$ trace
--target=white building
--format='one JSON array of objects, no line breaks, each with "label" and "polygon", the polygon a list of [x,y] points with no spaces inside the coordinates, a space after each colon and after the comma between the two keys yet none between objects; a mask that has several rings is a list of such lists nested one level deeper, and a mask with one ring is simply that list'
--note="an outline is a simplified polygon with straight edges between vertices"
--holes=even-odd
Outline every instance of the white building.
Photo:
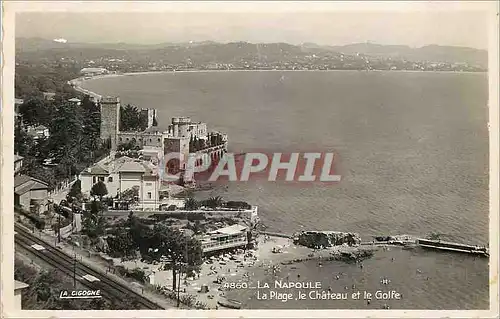
[{"label": "white building", "polygon": [[48,207],[48,184],[42,181],[32,177],[25,175],[19,175],[19,174],[14,177],[14,205],[22,208],[26,210],[33,211],[38,214],[44,212]]},{"label": "white building", "polygon": [[108,197],[119,199],[121,194],[125,191],[137,187],[139,192],[137,205],[134,209],[152,210],[158,209],[159,203],[159,193],[160,183],[156,168],[151,162],[135,159],[124,156],[116,159],[109,158],[87,169],[80,174],[81,185],[83,194],[89,195],[93,185],[100,181],[105,184],[108,192]]},{"label": "white building", "polygon": [[80,72],[82,75],[87,76],[92,76],[106,74],[108,73],[108,70],[104,68],[83,68]]},{"label": "white building", "polygon": [[43,125],[40,125],[36,126],[28,127],[27,133],[35,139],[35,140],[40,139],[48,138],[50,135],[49,129],[45,126]]},{"label": "white building", "polygon": [[200,237],[203,253],[208,253],[220,250],[223,250],[231,248],[245,248],[248,244],[248,238],[247,234],[248,230],[248,227],[241,225],[236,224],[234,225],[212,231],[207,234]]}]

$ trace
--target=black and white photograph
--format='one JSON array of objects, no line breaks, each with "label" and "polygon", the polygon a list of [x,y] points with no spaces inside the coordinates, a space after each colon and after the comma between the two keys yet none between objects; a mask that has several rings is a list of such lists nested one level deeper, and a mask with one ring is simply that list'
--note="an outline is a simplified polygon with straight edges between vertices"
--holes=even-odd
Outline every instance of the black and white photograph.
[{"label": "black and white photograph", "polygon": [[25,310],[115,310],[115,316],[130,315],[116,310],[143,310],[180,311],[211,310],[201,316],[260,316],[287,317],[291,310],[302,310],[300,317],[335,315],[336,311],[355,311],[356,316],[419,316],[427,311],[437,311],[434,316],[498,317],[498,91],[498,3],[493,1],[365,2],[134,2],[29,2],[3,1],[5,40],[2,53],[2,260],[2,283],[9,278],[9,311],[21,316]]}]

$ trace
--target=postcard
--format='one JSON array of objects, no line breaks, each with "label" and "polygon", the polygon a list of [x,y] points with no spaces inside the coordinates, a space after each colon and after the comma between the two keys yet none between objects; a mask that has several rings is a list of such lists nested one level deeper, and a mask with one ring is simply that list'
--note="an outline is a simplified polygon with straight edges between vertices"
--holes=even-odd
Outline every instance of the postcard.
[{"label": "postcard", "polygon": [[197,317],[201,318],[328,317],[494,318],[498,316],[498,148],[498,3],[467,1],[451,2],[277,2],[3,1],[2,30],[2,315],[7,318],[92,317]]}]

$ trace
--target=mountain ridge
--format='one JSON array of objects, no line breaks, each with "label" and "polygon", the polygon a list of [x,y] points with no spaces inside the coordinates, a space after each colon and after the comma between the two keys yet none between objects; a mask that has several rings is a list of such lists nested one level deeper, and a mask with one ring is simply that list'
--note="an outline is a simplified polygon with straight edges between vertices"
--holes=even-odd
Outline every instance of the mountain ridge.
[{"label": "mountain ridge", "polygon": [[16,38],[16,53],[33,53],[34,51],[69,52],[75,49],[79,49],[92,52],[96,54],[101,51],[105,54],[111,54],[115,49],[118,53],[125,52],[132,54],[150,54],[154,57],[164,55],[183,53],[187,56],[207,56],[219,57],[223,60],[231,59],[231,57],[256,55],[260,58],[270,56],[275,59],[279,59],[281,54],[284,58],[293,55],[321,54],[326,55],[363,55],[375,58],[390,59],[394,58],[412,61],[425,61],[455,63],[465,63],[487,67],[488,51],[484,50],[460,46],[448,46],[432,44],[416,48],[405,45],[390,45],[371,43],[356,43],[344,45],[324,45],[313,43],[303,43],[299,45],[284,43],[253,43],[242,41],[223,43],[213,41],[187,42],[164,42],[156,44],[137,44],[121,42],[116,43],[59,42],[41,38]]}]

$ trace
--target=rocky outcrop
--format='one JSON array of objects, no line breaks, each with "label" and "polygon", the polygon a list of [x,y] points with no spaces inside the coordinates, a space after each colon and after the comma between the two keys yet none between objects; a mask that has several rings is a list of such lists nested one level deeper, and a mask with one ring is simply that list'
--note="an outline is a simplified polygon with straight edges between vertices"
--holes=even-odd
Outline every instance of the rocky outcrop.
[{"label": "rocky outcrop", "polygon": [[337,260],[342,260],[348,262],[359,262],[365,259],[372,257],[374,253],[374,250],[368,249],[360,249],[350,252],[343,252],[338,256]]},{"label": "rocky outcrop", "polygon": [[284,265],[290,265],[296,263],[313,260],[328,261],[341,261],[349,263],[360,262],[373,256],[375,251],[378,248],[364,248],[360,247],[351,248],[336,250],[332,250],[329,255],[313,254],[308,255],[307,257],[295,258],[291,260],[282,261],[281,264]]},{"label": "rocky outcrop", "polygon": [[328,231],[307,231],[299,233],[294,236],[294,244],[299,245],[305,246],[311,248],[327,248],[341,245],[346,244],[349,246],[356,246],[360,244],[361,240],[359,234],[355,233],[338,232]]}]

